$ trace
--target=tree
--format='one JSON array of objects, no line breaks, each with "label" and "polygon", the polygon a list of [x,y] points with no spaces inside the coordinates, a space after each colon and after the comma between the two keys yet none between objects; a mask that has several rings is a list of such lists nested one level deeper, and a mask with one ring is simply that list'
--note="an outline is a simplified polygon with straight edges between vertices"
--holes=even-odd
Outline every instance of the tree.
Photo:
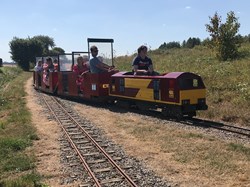
[{"label": "tree", "polygon": [[167,44],[165,42],[159,46],[159,49],[165,49]]},{"label": "tree", "polygon": [[34,36],[34,37],[30,39],[37,41],[38,41],[42,44],[43,50],[43,55],[48,55],[49,53],[49,48],[53,48],[55,46],[54,39],[48,36],[38,35],[39,36]]},{"label": "tree", "polygon": [[227,13],[227,18],[225,23],[221,23],[221,15],[220,17],[216,11],[215,15],[213,17],[209,17],[210,21],[210,24],[206,24],[206,30],[210,33],[212,45],[211,45],[214,50],[215,50],[217,58],[224,61],[228,59],[234,59],[238,57],[239,53],[238,54],[238,49],[240,45],[240,41],[238,36],[237,38],[237,33],[239,30],[240,24],[233,11]]},{"label": "tree", "polygon": [[[39,35],[41,36],[35,36],[32,38],[28,37],[27,39],[23,39],[15,37],[9,42],[11,56],[12,60],[13,60],[18,63],[18,64],[23,70],[28,71],[29,69],[29,64],[31,63],[35,63],[35,57],[40,56],[46,56],[53,55],[64,54],[64,50],[62,48],[58,47],[53,48],[54,46],[55,46],[54,39],[47,36],[43,36]],[[48,48],[52,48],[52,49],[51,50]]]},{"label": "tree", "polygon": [[250,42],[250,34],[247,35],[243,37],[242,38],[243,42],[248,43]]},{"label": "tree", "polygon": [[201,40],[198,38],[192,38],[190,37],[185,43],[184,41],[182,46],[188,48],[192,48],[196,45],[200,45],[201,44]]},{"label": "tree", "polygon": [[41,55],[43,50],[41,43],[38,41],[27,39],[22,39],[15,37],[14,37],[12,41],[9,43],[11,56],[12,60],[14,60],[23,70],[28,71],[29,69],[29,62],[35,61],[35,57]]},{"label": "tree", "polygon": [[49,55],[52,56],[58,55],[61,54],[65,54],[65,52],[62,48],[58,47],[53,47],[55,48],[51,48],[53,49],[49,51]]},{"label": "tree", "polygon": [[186,45],[186,41],[185,39],[182,43],[181,47],[185,47]]},{"label": "tree", "polygon": [[160,49],[167,49],[176,48],[180,48],[181,47],[179,42],[178,42],[172,41],[174,42],[170,42],[166,44],[165,42],[158,48]]}]

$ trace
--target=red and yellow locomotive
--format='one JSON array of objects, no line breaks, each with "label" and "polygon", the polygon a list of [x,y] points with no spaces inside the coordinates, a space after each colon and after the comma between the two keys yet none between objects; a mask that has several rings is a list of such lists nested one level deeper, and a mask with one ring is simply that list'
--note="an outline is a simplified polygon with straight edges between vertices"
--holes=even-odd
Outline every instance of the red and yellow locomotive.
[{"label": "red and yellow locomotive", "polygon": [[[172,72],[154,76],[147,76],[135,75],[130,72],[126,72],[112,71],[98,74],[89,72],[83,75],[83,82],[81,86],[81,92],[76,84],[77,74],[71,70],[76,61],[77,56],[84,54],[90,56],[90,51],[87,52],[74,52],[70,54],[63,54],[56,57],[59,63],[57,72],[49,72],[49,86],[44,84],[42,80],[43,72],[34,72],[34,87],[42,91],[50,93],[54,93],[62,96],[75,97],[82,99],[92,100],[106,102],[124,103],[128,106],[135,106],[142,110],[153,109],[161,109],[162,113],[167,116],[174,116],[180,118],[184,116],[194,117],[197,110],[207,110],[206,99],[206,89],[201,77],[193,73],[185,72]],[[93,43],[98,47],[104,57],[106,63],[113,66],[113,39],[88,39],[88,50],[91,43]],[[103,45],[109,46],[109,54],[106,50],[101,51]]]}]

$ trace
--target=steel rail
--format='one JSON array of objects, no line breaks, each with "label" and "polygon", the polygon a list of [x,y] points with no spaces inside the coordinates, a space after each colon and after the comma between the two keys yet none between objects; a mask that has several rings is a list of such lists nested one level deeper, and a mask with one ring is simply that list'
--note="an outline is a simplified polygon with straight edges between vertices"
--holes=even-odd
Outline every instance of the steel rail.
[{"label": "steel rail", "polygon": [[[218,122],[209,121],[197,118],[192,118],[194,119],[190,119],[190,121],[198,123],[199,125],[199,126],[203,127],[201,126],[210,127],[216,129],[222,130],[233,133],[243,135],[249,137],[250,137],[250,129],[243,128],[235,126],[225,124]],[[246,132],[240,132],[237,130],[241,130]],[[232,129],[229,129],[230,128]],[[234,129],[236,130],[233,130]]]},{"label": "steel rail", "polygon": [[43,96],[43,98],[47,106],[54,116],[56,120],[61,126],[61,127],[63,130],[65,134],[66,135],[68,140],[73,147],[75,151],[79,157],[81,161],[83,166],[89,175],[94,181],[96,186],[99,187],[101,187],[101,184],[100,183],[93,172],[92,171],[86,162],[84,158],[81,154],[79,150],[76,146],[74,142],[73,142],[65,128],[63,126],[61,121],[57,116],[46,100]]},{"label": "steel rail", "polygon": [[62,110],[64,110],[71,119],[71,120],[75,122],[82,131],[92,142],[104,155],[108,160],[120,173],[129,183],[131,186],[136,187],[137,187],[137,186],[131,178],[118,166],[115,162],[96,141],[88,134],[90,133],[87,133],[85,129],[82,127],[81,126],[65,109],[58,101],[55,97],[52,96],[52,99],[56,102],[57,102],[59,106],[60,106]]}]

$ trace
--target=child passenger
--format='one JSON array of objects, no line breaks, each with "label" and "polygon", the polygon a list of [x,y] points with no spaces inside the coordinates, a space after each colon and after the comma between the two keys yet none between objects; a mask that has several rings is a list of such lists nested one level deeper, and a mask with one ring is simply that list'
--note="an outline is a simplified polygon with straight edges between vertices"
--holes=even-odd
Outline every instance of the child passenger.
[{"label": "child passenger", "polygon": [[54,72],[58,72],[58,60],[55,58],[53,62],[54,70]]},{"label": "child passenger", "polygon": [[77,75],[76,83],[78,87],[79,92],[83,92],[83,84],[82,84],[84,80],[84,79],[83,75],[88,72],[89,72],[88,56],[79,56],[77,59],[77,65],[76,63],[73,67],[73,73],[74,71]]},{"label": "child passenger", "polygon": [[44,73],[43,74],[43,81],[47,87],[48,85],[49,87],[49,72],[53,72],[54,70],[54,66],[52,62],[52,60],[50,57],[46,59],[46,62],[43,66]]},{"label": "child passenger", "polygon": [[39,60],[34,68],[35,71],[38,72],[42,72],[43,71],[42,62],[43,61]]}]

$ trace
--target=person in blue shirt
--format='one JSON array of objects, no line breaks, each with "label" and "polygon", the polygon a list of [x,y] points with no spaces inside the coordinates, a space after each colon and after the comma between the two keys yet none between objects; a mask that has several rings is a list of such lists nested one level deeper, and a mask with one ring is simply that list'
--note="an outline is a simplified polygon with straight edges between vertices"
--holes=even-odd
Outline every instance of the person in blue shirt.
[{"label": "person in blue shirt", "polygon": [[147,55],[147,47],[143,45],[139,47],[137,51],[138,51],[138,55],[134,58],[132,63],[133,69],[134,76],[135,75],[159,75],[159,73],[155,72],[153,68],[152,60]]},{"label": "person in blue shirt", "polygon": [[98,48],[95,46],[91,46],[90,50],[93,58],[89,60],[90,69],[91,73],[98,73],[109,72],[113,70],[113,67],[106,64],[101,61],[100,58],[97,57],[98,53]]}]

